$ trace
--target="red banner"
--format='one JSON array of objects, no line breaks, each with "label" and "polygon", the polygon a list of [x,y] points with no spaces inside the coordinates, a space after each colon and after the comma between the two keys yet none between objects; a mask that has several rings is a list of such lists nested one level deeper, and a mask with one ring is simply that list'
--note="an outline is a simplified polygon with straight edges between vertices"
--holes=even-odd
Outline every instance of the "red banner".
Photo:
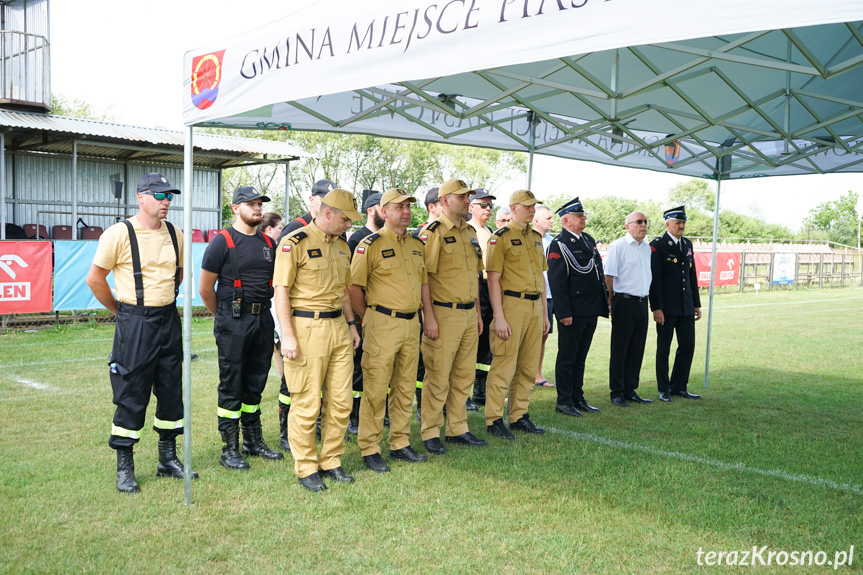
[{"label": "red banner", "polygon": [[47,241],[0,241],[0,314],[50,312],[52,308],[52,258],[51,243]]},{"label": "red banner", "polygon": [[[718,286],[729,285],[738,285],[740,276],[740,267],[741,253],[716,253],[717,270],[720,270],[719,275],[714,285]],[[709,252],[697,252],[694,254],[696,266],[698,273],[698,287],[708,287],[710,283],[711,259],[713,255]]]}]

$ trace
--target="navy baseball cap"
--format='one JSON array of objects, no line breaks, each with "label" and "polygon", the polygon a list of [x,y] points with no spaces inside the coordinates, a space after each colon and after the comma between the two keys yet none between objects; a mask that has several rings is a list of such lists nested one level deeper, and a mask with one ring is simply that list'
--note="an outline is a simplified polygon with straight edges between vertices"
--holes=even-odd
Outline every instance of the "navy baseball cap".
[{"label": "navy baseball cap", "polygon": [[425,199],[425,206],[427,207],[431,204],[439,202],[439,187],[433,187],[428,190]]},{"label": "navy baseball cap", "polygon": [[311,191],[311,195],[323,196],[337,187],[331,180],[323,179],[316,182],[313,186]]},{"label": "navy baseball cap", "polygon": [[489,193],[485,188],[476,188],[476,193],[471,200],[475,202],[481,200],[496,200],[497,198]]},{"label": "navy baseball cap", "polygon": [[380,204],[382,196],[381,192],[374,192],[369,195],[363,203],[363,212],[374,206]]},{"label": "navy baseball cap", "polygon": [[258,199],[260,199],[264,202],[268,202],[271,201],[269,197],[262,195],[253,187],[243,186],[236,189],[233,194],[232,203],[234,205]]},{"label": "navy baseball cap", "polygon": [[137,193],[141,193],[146,191],[155,192],[165,192],[177,194],[181,193],[179,189],[172,187],[166,177],[159,173],[154,172],[143,175],[139,180],[137,186]]}]

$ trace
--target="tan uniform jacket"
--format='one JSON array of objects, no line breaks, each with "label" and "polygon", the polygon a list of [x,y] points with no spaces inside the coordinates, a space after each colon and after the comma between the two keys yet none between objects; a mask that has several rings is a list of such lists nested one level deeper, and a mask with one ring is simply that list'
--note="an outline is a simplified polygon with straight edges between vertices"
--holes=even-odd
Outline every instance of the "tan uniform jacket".
[{"label": "tan uniform jacket", "polygon": [[542,236],[528,225],[523,226],[512,220],[510,223],[494,232],[488,241],[487,271],[500,273],[501,289],[530,294],[545,293],[543,272],[548,269],[543,247]]},{"label": "tan uniform jacket", "polygon": [[418,237],[425,242],[425,262],[430,292],[433,299],[441,302],[466,304],[475,302],[478,296],[478,271],[483,270],[482,251],[474,228],[461,219],[461,228],[457,227],[444,213],[439,218],[424,228]]},{"label": "tan uniform jacket", "polygon": [[428,281],[424,258],[424,245],[422,241],[408,234],[401,238],[386,226],[377,233],[372,234],[361,241],[355,251],[351,266],[352,283],[365,288],[368,306],[382,306],[391,310],[408,313],[415,312],[421,308],[421,285]]}]

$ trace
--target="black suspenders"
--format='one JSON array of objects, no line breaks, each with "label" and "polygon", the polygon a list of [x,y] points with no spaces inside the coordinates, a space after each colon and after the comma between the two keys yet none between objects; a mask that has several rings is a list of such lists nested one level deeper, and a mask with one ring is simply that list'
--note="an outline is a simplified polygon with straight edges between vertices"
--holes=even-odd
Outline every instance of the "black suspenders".
[{"label": "black suspenders", "polygon": [[[139,306],[144,306],[144,300],[143,277],[137,240],[132,223],[128,219],[123,221],[128,230],[133,269],[133,274],[137,304]],[[176,264],[174,280],[175,278],[175,300],[179,293],[180,277],[180,263],[178,245],[176,233],[172,224],[168,221],[164,221],[172,241],[175,254]]]}]

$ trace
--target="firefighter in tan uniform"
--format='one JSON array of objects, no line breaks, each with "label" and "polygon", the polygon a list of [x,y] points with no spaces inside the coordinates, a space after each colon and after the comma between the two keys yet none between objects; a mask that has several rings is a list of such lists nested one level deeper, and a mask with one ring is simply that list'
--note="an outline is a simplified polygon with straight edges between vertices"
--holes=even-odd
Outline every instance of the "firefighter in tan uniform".
[{"label": "firefighter in tan uniform", "polygon": [[351,266],[352,284],[349,289],[353,309],[363,320],[363,358],[364,390],[361,402],[358,441],[365,465],[374,471],[382,473],[390,470],[380,455],[387,388],[390,387],[389,410],[390,425],[389,444],[389,457],[413,463],[426,461],[426,457],[418,454],[410,445],[410,421],[416,379],[420,337],[420,325],[417,312],[421,306],[421,293],[428,290],[423,241],[406,233],[411,220],[410,204],[417,200],[400,189],[391,189],[383,194],[380,202],[386,225],[379,231],[362,240],[355,250]]},{"label": "firefighter in tan uniform", "polygon": [[440,439],[440,429],[444,422],[444,405],[446,409],[446,442],[474,446],[484,446],[486,442],[475,437],[468,429],[466,400],[469,396],[474,381],[478,338],[483,326],[478,311],[478,295],[479,271],[483,270],[482,253],[475,230],[464,219],[470,203],[470,195],[476,193],[460,180],[453,179],[444,183],[438,191],[443,212],[420,232],[420,239],[425,242],[425,260],[428,277],[428,290],[423,292],[423,336],[421,346],[425,370],[422,391],[423,397],[422,438],[429,453],[442,454],[447,452]]},{"label": "firefighter in tan uniform", "polygon": [[[353,351],[360,341],[346,287],[351,283],[349,246],[340,237],[354,220],[361,220],[353,194],[343,189],[334,189],[325,195],[317,215],[311,223],[283,238],[277,251],[274,275],[275,305],[282,331],[281,352],[284,359],[285,374],[291,396],[291,407],[288,419],[290,448],[295,461],[294,469],[301,485],[312,492],[327,489],[320,474],[340,482],[353,482],[354,478],[341,469],[341,457],[344,452],[344,439],[352,403],[351,384],[353,369]],[[322,448],[318,459],[315,429],[319,413],[322,420]]]},{"label": "firefighter in tan uniform", "polygon": [[487,382],[487,402],[485,410],[487,429],[494,436],[511,440],[515,437],[502,422],[504,401],[509,392],[509,420],[511,428],[540,435],[544,430],[535,426],[528,417],[529,394],[534,384],[536,368],[539,360],[542,336],[548,332],[550,326],[545,298],[546,289],[543,271],[548,270],[541,235],[530,227],[536,204],[540,203],[529,190],[518,190],[511,195],[510,202],[512,220],[493,234],[488,242],[487,271],[490,298],[494,313],[494,329],[490,335],[493,358]]}]

